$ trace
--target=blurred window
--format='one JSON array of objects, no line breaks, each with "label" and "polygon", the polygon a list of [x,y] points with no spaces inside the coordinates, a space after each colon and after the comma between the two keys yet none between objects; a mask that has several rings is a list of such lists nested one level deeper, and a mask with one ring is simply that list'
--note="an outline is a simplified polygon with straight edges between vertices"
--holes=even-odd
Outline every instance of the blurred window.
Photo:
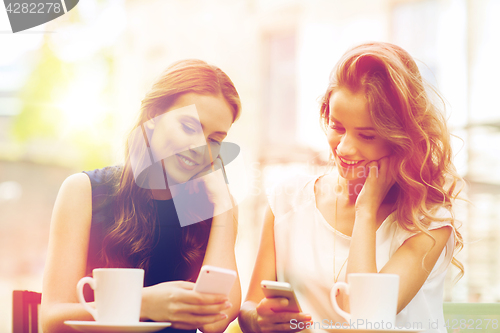
[{"label": "blurred window", "polygon": [[296,86],[296,36],[294,32],[282,33],[270,34],[264,37],[265,47],[265,51],[264,58],[265,62],[264,87],[264,111],[263,118],[265,131],[264,136],[265,138],[264,143],[276,146],[290,145],[296,142],[296,130],[297,108],[296,101],[297,97]]},{"label": "blurred window", "polygon": [[23,62],[19,61],[17,63],[1,66],[0,67],[0,116],[13,116],[18,114],[21,108],[21,104],[17,96],[19,91],[24,83],[27,75],[27,69],[22,67],[28,67]]},{"label": "blurred window", "polygon": [[424,0],[422,1],[413,1],[405,3],[398,3],[392,8],[391,17],[391,38],[394,43],[409,51],[416,60],[423,78],[436,87],[436,76],[438,75],[437,60],[437,37],[439,14],[439,5],[438,1],[432,0]]}]

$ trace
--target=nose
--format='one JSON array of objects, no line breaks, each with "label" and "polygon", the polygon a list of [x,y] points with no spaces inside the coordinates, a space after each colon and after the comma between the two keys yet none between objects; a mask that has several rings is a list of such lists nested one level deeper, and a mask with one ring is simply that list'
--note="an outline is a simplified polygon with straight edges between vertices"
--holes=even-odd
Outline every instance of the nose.
[{"label": "nose", "polygon": [[193,154],[198,155],[204,155],[206,151],[206,142],[203,144],[193,143],[189,145],[189,149]]},{"label": "nose", "polygon": [[207,143],[207,136],[202,130],[198,131],[194,134],[186,138],[190,141],[188,141],[188,148],[193,151],[203,153],[205,147]]},{"label": "nose", "polygon": [[210,155],[215,155],[211,158],[214,159],[218,152],[210,146],[210,140],[205,136],[199,138],[196,142],[191,142],[188,148],[190,152],[196,156],[203,156],[202,158],[205,160],[210,161]]},{"label": "nose", "polygon": [[341,137],[341,138],[339,143],[336,148],[338,154],[345,157],[352,156],[356,155],[357,151],[357,149],[354,141],[355,141],[351,136],[346,133]]}]

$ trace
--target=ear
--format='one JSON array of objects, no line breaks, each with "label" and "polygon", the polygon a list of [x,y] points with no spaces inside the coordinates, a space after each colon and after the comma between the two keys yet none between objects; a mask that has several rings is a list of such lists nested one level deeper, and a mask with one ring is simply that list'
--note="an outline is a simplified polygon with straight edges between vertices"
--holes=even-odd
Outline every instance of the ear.
[{"label": "ear", "polygon": [[153,130],[155,126],[155,118],[161,114],[157,112],[156,108],[152,107],[149,110],[148,108],[147,114],[146,116],[148,120],[143,123],[144,129],[147,130]]},{"label": "ear", "polygon": [[[160,119],[156,119],[158,118],[157,112],[156,114],[155,110],[152,110],[148,111],[148,116],[149,120],[145,121],[142,125],[147,139],[149,143],[151,142],[154,130],[156,126],[156,122]],[[153,115],[157,115],[156,117]]]}]

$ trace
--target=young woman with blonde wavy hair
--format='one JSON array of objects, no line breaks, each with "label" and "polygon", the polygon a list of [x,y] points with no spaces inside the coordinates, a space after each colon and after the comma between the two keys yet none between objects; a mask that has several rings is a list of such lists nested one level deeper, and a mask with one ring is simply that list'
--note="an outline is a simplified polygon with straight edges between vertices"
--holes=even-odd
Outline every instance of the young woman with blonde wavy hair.
[{"label": "young woman with blonde wavy hair", "polygon": [[[332,307],[330,292],[335,281],[345,281],[349,273],[392,273],[400,276],[396,326],[420,322],[425,330],[445,333],[442,305],[443,285],[447,268],[452,261],[463,271],[461,264],[454,259],[454,253],[464,245],[452,211],[457,194],[456,186],[462,182],[453,165],[449,133],[443,115],[431,99],[415,62],[409,54],[400,47],[388,43],[374,42],[356,46],[345,53],[332,72],[329,85],[321,101],[320,117],[337,171],[316,177],[297,177],[268,191],[269,205],[265,216],[260,247],[247,297],[238,319],[244,332],[260,332],[323,331],[315,324],[325,319],[341,323],[346,321]],[[280,312],[287,300],[265,298],[260,288],[260,280],[274,280],[291,283],[304,313]],[[348,299],[344,293],[336,292],[335,296],[341,308],[348,308]],[[429,326],[437,322],[439,327]]]},{"label": "young woman with blonde wavy hair", "polygon": [[[219,153],[222,142],[234,121],[239,117],[241,108],[239,96],[231,80],[222,70],[203,61],[194,59],[176,62],[162,74],[142,102],[139,118],[128,140],[124,165],[103,168],[70,176],[62,185],[56,201],[51,223],[48,256],[44,276],[41,313],[44,332],[73,331],[64,324],[64,320],[94,320],[77,300],[75,289],[78,281],[84,276],[91,275],[94,268],[132,267],[145,269],[145,276],[140,319],[173,323],[165,332],[196,332],[197,328],[205,332],[222,332],[237,315],[241,297],[240,285],[238,277],[228,296],[197,293],[193,291],[194,282],[202,265],[211,265],[236,270],[234,251],[238,213],[231,203],[223,209],[219,206],[229,195],[225,182],[216,184],[212,177],[201,177],[215,171],[214,165],[220,165]],[[190,205],[187,210],[178,210],[183,199],[186,203],[205,202],[205,207]],[[93,295],[89,287],[86,300],[91,302]]]}]

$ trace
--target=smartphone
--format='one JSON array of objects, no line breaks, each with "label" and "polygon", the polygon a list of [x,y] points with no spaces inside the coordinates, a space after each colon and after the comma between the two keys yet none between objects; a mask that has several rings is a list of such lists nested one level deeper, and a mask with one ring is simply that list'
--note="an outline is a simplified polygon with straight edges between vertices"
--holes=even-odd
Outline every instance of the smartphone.
[{"label": "smartphone", "polygon": [[288,299],[289,303],[287,307],[278,311],[280,312],[300,312],[302,311],[299,304],[293,289],[289,283],[283,282],[271,281],[265,280],[261,280],[261,286],[262,290],[266,298],[270,298],[283,297]]},{"label": "smartphone", "polygon": [[194,291],[202,293],[217,294],[222,294],[228,296],[234,282],[236,278],[236,272],[233,270],[206,265],[201,268],[201,269],[194,288]]}]

